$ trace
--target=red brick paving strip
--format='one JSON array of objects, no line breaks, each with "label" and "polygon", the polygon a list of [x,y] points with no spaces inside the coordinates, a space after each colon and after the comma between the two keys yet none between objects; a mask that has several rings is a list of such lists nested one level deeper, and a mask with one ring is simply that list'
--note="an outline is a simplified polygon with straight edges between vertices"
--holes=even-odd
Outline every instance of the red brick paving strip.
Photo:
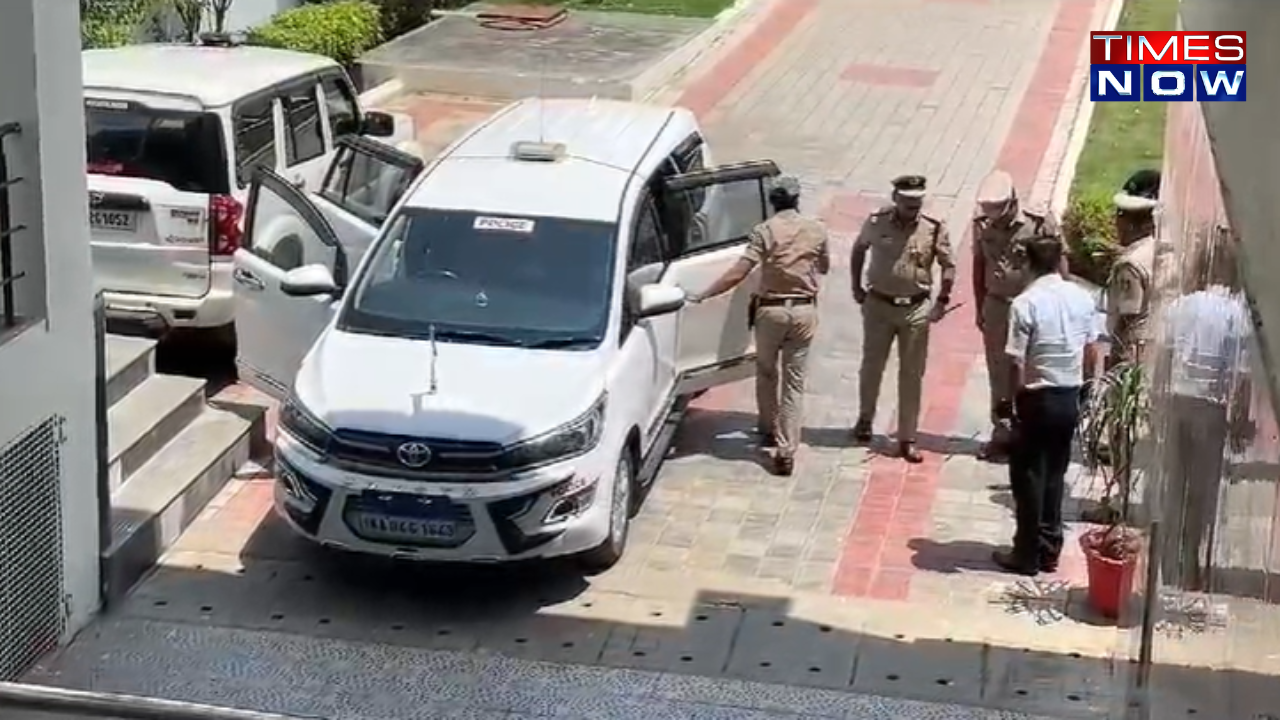
[{"label": "red brick paving strip", "polygon": [[703,119],[718,105],[758,66],[764,63],[766,59],[817,6],[817,0],[776,0],[768,13],[749,34],[738,42],[728,54],[684,89],[677,103],[691,110]]},{"label": "red brick paving strip", "polygon": [[[836,575],[834,590],[838,595],[871,597],[888,600],[906,600],[910,593],[910,579],[916,571],[908,544],[912,539],[927,536],[932,522],[931,514],[940,479],[942,459],[930,453],[922,466],[910,466],[897,459],[877,457],[870,462],[870,476],[863,502],[855,518]],[[1030,189],[1052,137],[1054,125],[1065,98],[1081,44],[1085,40],[1096,0],[1060,0],[1058,12],[1028,90],[1022,99],[996,165],[1011,173],[1018,188]],[[931,359],[924,382],[928,389],[920,431],[947,437],[955,428],[969,371],[981,354],[981,340],[974,327],[975,310],[969,278],[970,252],[961,252],[959,261],[957,303],[964,303],[934,330],[931,340]],[[970,246],[967,227],[961,248]]]}]

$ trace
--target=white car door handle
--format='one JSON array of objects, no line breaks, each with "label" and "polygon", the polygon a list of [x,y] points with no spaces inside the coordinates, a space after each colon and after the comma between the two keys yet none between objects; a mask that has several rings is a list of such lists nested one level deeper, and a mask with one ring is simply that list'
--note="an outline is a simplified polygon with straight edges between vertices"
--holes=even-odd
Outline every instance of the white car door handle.
[{"label": "white car door handle", "polygon": [[241,285],[255,291],[261,291],[265,289],[265,283],[255,275],[242,268],[236,268],[233,273],[234,280]]},{"label": "white car door handle", "polygon": [[306,189],[306,179],[300,176],[292,178],[292,183],[295,188],[302,189]]}]

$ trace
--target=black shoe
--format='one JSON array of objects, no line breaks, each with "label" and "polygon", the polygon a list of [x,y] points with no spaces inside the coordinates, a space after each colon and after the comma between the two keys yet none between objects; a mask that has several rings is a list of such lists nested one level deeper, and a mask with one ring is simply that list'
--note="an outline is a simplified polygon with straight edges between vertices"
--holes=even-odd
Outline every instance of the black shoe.
[{"label": "black shoe", "polygon": [[900,455],[907,463],[916,464],[922,463],[924,458],[916,447],[914,442],[902,442],[899,445]]},{"label": "black shoe", "polygon": [[1055,557],[1056,558],[1041,558],[1038,563],[1039,571],[1045,573],[1054,573],[1058,571],[1059,567],[1059,559]]},{"label": "black shoe", "polygon": [[1018,557],[1011,551],[995,551],[992,555],[992,559],[997,566],[1003,570],[1010,573],[1032,577],[1036,575],[1040,572],[1040,568],[1036,565],[1027,563]]},{"label": "black shoe", "polygon": [[791,476],[794,471],[794,458],[785,456],[778,456],[774,458],[773,469],[774,474],[780,476]]},{"label": "black shoe", "polygon": [[1009,457],[1008,445],[1004,443],[988,442],[979,450],[978,459],[988,462],[999,463],[1008,461]]},{"label": "black shoe", "polygon": [[873,436],[872,428],[872,424],[870,420],[863,419],[859,419],[852,429],[852,436],[855,441],[861,443],[867,443],[871,441]]}]

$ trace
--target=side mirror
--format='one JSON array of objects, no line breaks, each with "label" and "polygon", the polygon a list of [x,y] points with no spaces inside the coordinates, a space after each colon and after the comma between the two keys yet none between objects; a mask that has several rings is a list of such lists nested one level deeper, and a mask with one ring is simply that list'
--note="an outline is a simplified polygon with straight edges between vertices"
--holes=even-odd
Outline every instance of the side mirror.
[{"label": "side mirror", "polygon": [[383,112],[369,111],[364,114],[361,132],[364,136],[379,138],[391,137],[395,131],[395,121],[392,115]]},{"label": "side mirror", "polygon": [[329,268],[321,264],[313,264],[298,267],[288,271],[281,280],[281,290],[286,295],[294,297],[308,297],[322,295],[334,295],[338,293],[339,289]]},{"label": "side mirror", "polygon": [[645,318],[668,314],[679,310],[686,304],[686,294],[681,288],[669,285],[655,284],[644,285],[639,289],[636,312],[637,318]]}]

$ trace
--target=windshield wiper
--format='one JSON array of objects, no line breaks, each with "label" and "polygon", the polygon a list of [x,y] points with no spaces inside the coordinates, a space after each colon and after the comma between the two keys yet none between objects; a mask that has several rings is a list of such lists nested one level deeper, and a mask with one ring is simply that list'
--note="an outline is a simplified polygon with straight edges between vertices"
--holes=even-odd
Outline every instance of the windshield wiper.
[{"label": "windshield wiper", "polygon": [[564,336],[560,337],[554,337],[523,343],[524,347],[535,349],[563,349],[584,346],[589,346],[597,344],[600,340],[598,338],[583,336]]},{"label": "windshield wiper", "polygon": [[481,331],[450,330],[444,331],[436,330],[435,339],[444,341],[455,340],[477,343],[517,347],[525,345],[519,341],[510,337]]}]

